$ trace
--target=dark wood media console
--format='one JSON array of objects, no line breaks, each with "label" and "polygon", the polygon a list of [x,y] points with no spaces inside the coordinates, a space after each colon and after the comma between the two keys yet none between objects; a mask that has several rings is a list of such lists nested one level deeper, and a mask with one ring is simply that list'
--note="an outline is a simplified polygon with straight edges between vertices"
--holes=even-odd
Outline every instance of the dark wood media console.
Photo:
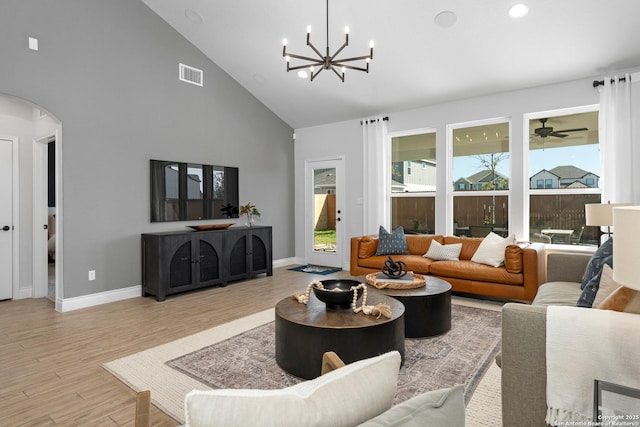
[{"label": "dark wood media console", "polygon": [[142,296],[154,295],[157,301],[164,301],[168,295],[201,288],[218,285],[224,286],[230,281],[253,277],[258,274],[272,275],[272,228],[268,226],[240,227],[217,230],[201,231],[179,231],[142,234]]}]

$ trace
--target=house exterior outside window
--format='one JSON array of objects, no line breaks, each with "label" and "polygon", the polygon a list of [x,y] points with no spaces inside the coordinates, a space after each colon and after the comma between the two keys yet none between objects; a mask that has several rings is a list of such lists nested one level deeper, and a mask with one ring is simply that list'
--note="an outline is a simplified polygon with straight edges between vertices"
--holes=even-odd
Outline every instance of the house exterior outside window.
[{"label": "house exterior outside window", "polygon": [[[543,126],[538,118],[529,120],[529,170],[530,174],[528,194],[529,206],[528,216],[529,240],[555,244],[597,244],[599,233],[598,227],[585,227],[584,205],[588,203],[600,203],[601,191],[599,187],[600,169],[600,156],[598,136],[598,111],[586,111],[573,114],[545,116],[546,120]],[[540,180],[544,180],[544,187],[540,186]]]},{"label": "house exterior outside window", "polygon": [[430,129],[391,138],[391,198],[390,202],[391,228],[403,227],[407,233],[435,233],[435,198],[437,165],[436,160],[436,133]]}]

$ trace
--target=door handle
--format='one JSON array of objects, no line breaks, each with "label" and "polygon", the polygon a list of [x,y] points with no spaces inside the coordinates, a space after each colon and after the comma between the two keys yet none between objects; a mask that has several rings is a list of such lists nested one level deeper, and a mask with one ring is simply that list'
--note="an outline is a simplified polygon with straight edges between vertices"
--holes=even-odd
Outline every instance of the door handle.
[{"label": "door handle", "polygon": [[341,221],[341,218],[337,217],[339,218],[336,218],[336,221],[339,221],[337,222]]},{"label": "door handle", "polygon": [[9,231],[11,229],[10,226],[6,225],[3,227],[2,226],[2,230],[5,231]]}]

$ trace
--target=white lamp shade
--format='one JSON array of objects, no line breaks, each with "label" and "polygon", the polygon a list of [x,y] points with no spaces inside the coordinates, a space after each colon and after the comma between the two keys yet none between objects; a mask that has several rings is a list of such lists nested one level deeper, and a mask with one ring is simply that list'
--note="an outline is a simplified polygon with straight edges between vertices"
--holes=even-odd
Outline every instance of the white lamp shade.
[{"label": "white lamp shade", "polygon": [[613,225],[613,219],[612,212],[615,207],[631,206],[631,203],[609,203],[605,204],[585,204],[585,226],[609,226]]},{"label": "white lamp shade", "polygon": [[631,206],[629,207],[620,207],[613,209],[613,224],[615,231],[615,236],[613,240],[613,277],[614,281],[626,287],[631,288],[636,290],[640,290],[640,253],[638,246],[640,235],[640,206]]}]

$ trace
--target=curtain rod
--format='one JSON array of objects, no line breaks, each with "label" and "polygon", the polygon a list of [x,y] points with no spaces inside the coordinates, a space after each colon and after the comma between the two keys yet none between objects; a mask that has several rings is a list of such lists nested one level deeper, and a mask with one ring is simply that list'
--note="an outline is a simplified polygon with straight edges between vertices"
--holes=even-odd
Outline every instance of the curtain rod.
[{"label": "curtain rod", "polygon": [[[594,88],[595,88],[601,85],[604,85],[604,80],[594,80],[593,83],[592,82]],[[622,77],[618,79],[618,82],[624,82],[626,81],[626,77]],[[612,84],[616,82],[614,78],[612,78],[611,81]]]},{"label": "curtain rod", "polygon": [[389,121],[389,117],[387,116],[386,116],[381,119],[377,118],[375,119],[371,119],[362,121],[361,119],[360,123],[361,125],[366,124],[377,122],[381,120],[384,121]]}]

